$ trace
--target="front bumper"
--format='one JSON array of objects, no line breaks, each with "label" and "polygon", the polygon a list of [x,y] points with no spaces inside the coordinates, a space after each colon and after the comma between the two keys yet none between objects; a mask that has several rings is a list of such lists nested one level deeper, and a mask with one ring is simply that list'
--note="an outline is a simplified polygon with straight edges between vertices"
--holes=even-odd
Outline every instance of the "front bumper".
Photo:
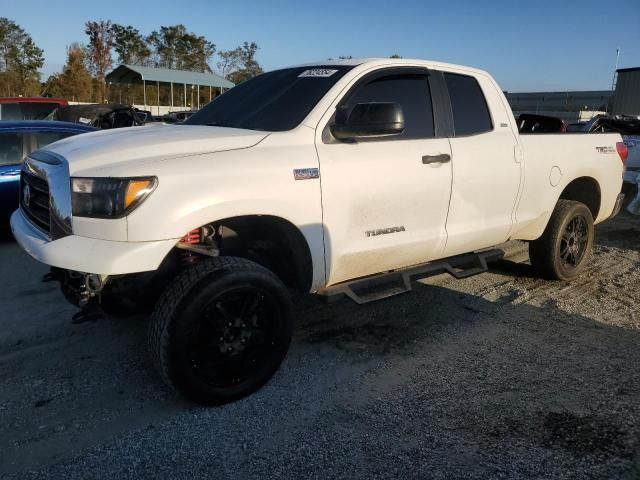
[{"label": "front bumper", "polygon": [[45,264],[59,268],[89,273],[95,273],[105,275],[118,275],[156,270],[169,252],[177,244],[178,239],[143,242],[127,242],[102,240],[72,235],[51,241],[25,218],[21,211],[17,210],[11,217],[11,230],[16,240],[25,251],[35,259]]}]

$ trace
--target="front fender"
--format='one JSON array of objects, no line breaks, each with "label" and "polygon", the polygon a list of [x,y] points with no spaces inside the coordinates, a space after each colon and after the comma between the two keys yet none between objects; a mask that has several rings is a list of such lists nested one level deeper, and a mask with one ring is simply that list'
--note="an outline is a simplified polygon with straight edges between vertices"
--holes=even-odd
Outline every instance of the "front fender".
[{"label": "front fender", "polygon": [[307,242],[313,261],[313,286],[324,286],[324,240],[322,218],[320,179],[295,180],[294,170],[302,168],[319,168],[314,143],[305,141],[283,141],[288,137],[272,134],[258,146],[252,148],[191,157],[180,166],[175,161],[156,164],[154,172],[148,172],[158,177],[158,186],[145,202],[127,217],[127,241],[153,241],[163,239],[178,239],[192,229],[213,222],[233,217],[256,215],[267,215],[283,219],[297,227]]}]

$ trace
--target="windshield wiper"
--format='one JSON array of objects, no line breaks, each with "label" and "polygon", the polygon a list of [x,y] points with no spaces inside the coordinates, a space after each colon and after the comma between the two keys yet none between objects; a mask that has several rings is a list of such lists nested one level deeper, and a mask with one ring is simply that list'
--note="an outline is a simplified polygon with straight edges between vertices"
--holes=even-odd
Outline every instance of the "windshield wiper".
[{"label": "windshield wiper", "polygon": [[223,122],[212,122],[204,124],[207,126],[215,126],[231,128],[237,128],[229,124],[227,124]]},{"label": "windshield wiper", "polygon": [[251,126],[242,126],[233,125],[222,122],[210,122],[203,125],[210,126],[214,126],[230,128],[259,131],[267,131],[265,130],[260,128],[256,128]]}]

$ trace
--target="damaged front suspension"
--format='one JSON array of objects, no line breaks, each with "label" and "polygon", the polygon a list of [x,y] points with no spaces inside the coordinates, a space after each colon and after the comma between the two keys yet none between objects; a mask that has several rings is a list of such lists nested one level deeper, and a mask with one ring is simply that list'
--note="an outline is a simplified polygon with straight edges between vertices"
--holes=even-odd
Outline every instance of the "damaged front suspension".
[{"label": "damaged front suspension", "polygon": [[59,281],[62,293],[68,302],[82,309],[72,316],[72,323],[75,324],[98,320],[102,315],[100,307],[101,294],[109,278],[109,275],[92,274],[62,269],[56,267],[52,267],[49,273],[43,276],[42,282]]}]

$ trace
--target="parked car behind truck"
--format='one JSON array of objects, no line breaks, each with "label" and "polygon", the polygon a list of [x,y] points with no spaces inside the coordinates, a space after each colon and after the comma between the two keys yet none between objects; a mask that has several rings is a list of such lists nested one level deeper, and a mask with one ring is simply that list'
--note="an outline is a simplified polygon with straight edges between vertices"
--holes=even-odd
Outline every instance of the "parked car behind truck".
[{"label": "parked car behind truck", "polygon": [[154,304],[149,333],[150,350],[166,383],[188,398],[208,405],[234,401],[259,389],[275,373],[290,346],[293,324],[290,296],[293,292],[348,296],[360,303],[410,289],[412,280],[445,271],[460,278],[485,271],[490,260],[501,256],[495,246],[512,239],[529,241],[532,264],[542,277],[567,281],[577,278],[589,260],[595,225],[618,213],[626,149],[619,135],[520,135],[502,90],[487,72],[462,66],[408,59],[330,61],[268,72],[233,88],[181,124],[134,130],[107,131],[63,141],[30,155],[22,170],[22,186],[41,185],[48,193],[35,203],[22,203],[10,222],[16,239],[35,258],[51,266],[67,298],[93,315],[93,309],[133,306],[143,298]]},{"label": "parked car behind truck", "polygon": [[21,165],[24,157],[30,153],[60,139],[86,132],[97,130],[93,127],[63,122],[39,121],[22,121],[8,122],[0,122],[0,230],[8,230],[10,215],[18,208],[19,184]]},{"label": "parked car behind truck", "polygon": [[0,121],[40,120],[44,119],[54,110],[59,107],[68,106],[67,100],[59,98],[35,97],[0,97]]},{"label": "parked car behind truck", "polygon": [[624,177],[624,186],[627,191],[635,194],[638,176],[640,175],[640,117],[634,116],[611,116],[598,115],[593,118],[583,126],[582,131],[586,133],[609,133],[613,132],[621,134],[624,142],[628,150],[628,158],[626,162],[626,169]]},{"label": "parked car behind truck", "polygon": [[143,125],[147,115],[140,115],[135,108],[129,105],[117,104],[80,104],[56,108],[46,119],[84,124],[93,126],[102,129],[122,128]]},{"label": "parked car behind truck", "polygon": [[563,133],[567,131],[567,124],[560,118],[542,115],[523,113],[518,116],[516,122],[520,133]]}]

